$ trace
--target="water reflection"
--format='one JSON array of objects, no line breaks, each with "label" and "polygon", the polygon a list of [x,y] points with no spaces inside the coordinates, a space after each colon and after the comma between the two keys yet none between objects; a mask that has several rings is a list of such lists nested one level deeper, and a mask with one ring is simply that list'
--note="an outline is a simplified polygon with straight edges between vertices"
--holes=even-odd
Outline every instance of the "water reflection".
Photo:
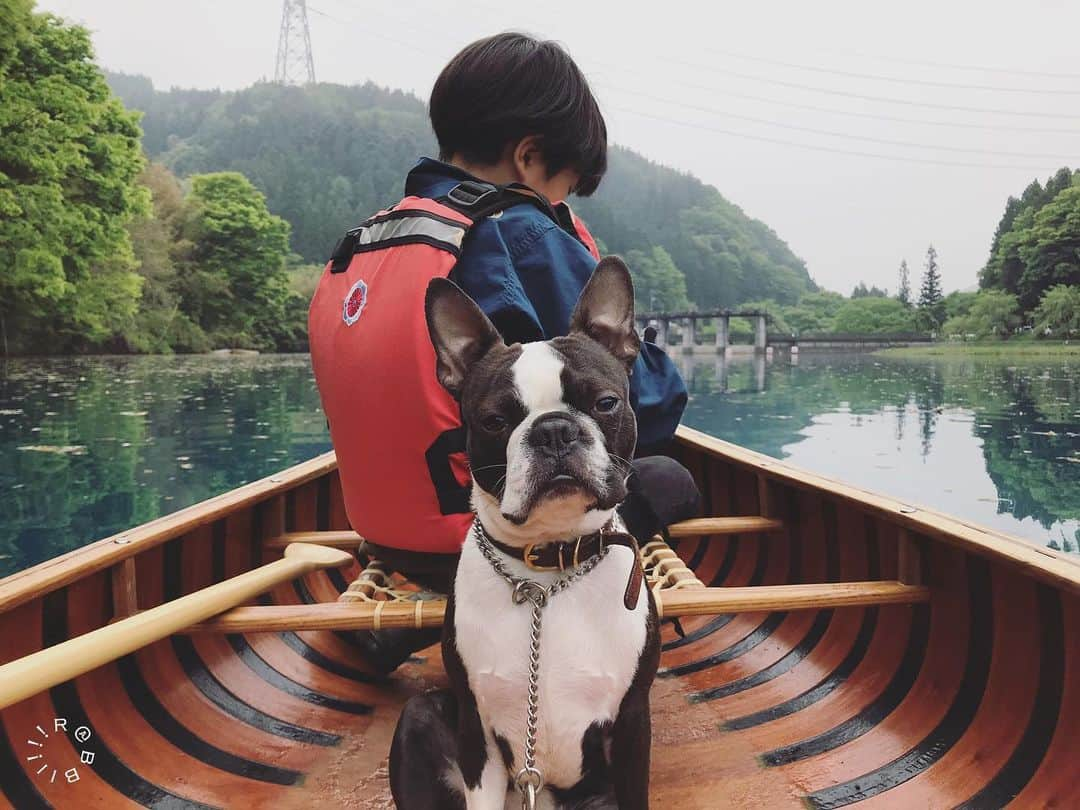
[{"label": "water reflection", "polygon": [[[710,393],[717,394],[733,392],[731,386],[735,385],[734,392],[743,392],[742,386],[752,386],[745,391],[761,392],[765,390],[767,366],[773,362],[773,355],[755,352],[732,353],[731,351],[706,358],[700,354],[689,357],[683,355],[675,359],[691,393]],[[797,364],[799,355],[788,361]],[[729,371],[735,372],[734,377],[729,377]]]},{"label": "water reflection", "polygon": [[[786,356],[678,356],[692,393],[686,423],[720,437],[816,471],[915,503],[920,503],[1045,544],[1076,552],[1080,525],[1080,363],[929,360],[910,361],[807,353],[795,364]],[[307,356],[205,357],[92,358],[9,361],[0,370],[0,576],[220,493],[317,454],[330,447]]]},{"label": "water reflection", "polygon": [[1001,361],[993,359],[895,359],[869,355],[805,354],[794,363],[786,356],[677,357],[692,393],[685,421],[693,427],[807,468],[906,500],[927,505],[1044,544],[1076,553],[1080,544],[1080,364],[1075,361]]},{"label": "water reflection", "polygon": [[93,358],[8,361],[0,378],[0,576],[225,491],[327,450],[329,443],[306,355],[273,357]]}]

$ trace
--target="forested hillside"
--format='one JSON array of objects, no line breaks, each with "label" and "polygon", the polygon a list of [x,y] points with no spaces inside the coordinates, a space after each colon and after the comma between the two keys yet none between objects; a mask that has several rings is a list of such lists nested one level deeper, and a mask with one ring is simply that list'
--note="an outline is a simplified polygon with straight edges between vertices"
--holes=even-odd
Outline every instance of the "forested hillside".
[{"label": "forested hillside", "polygon": [[[700,309],[735,306],[751,300],[770,299],[785,304],[795,304],[804,293],[816,290],[804,263],[775,232],[761,221],[750,218],[713,187],[691,176],[652,162],[627,149],[615,148],[609,153],[610,169],[595,197],[573,201],[574,206],[611,251],[624,254],[654,246],[662,247],[686,278],[687,296]],[[660,300],[660,308],[669,308],[667,301]]]},{"label": "forested hillside", "polygon": [[[401,196],[403,176],[419,156],[437,151],[423,104],[414,96],[370,85],[289,87],[262,83],[235,93],[182,90],[156,91],[147,78],[109,74],[109,83],[128,108],[143,111],[144,147],[149,157],[162,162],[180,176],[225,170],[242,172],[266,195],[268,208],[292,225],[292,249],[309,262],[322,262],[341,231]],[[572,202],[609,251],[623,253],[639,251],[651,273],[639,273],[641,300],[660,308],[676,308],[691,302],[701,308],[736,305],[748,300],[767,298],[789,304],[814,287],[803,263],[769,227],[749,217],[716,190],[691,176],[654,164],[626,149],[613,149],[610,170],[596,196]],[[686,279],[684,301],[670,276],[671,265]]]}]

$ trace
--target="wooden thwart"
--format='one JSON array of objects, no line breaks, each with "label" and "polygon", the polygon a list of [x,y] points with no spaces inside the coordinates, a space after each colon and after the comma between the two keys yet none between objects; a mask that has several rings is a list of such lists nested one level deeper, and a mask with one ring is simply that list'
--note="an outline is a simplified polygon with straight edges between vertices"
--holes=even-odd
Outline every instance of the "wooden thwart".
[{"label": "wooden thwart", "polygon": [[[782,521],[758,516],[730,516],[692,519],[673,524],[669,527],[669,536],[673,538],[746,534],[781,531],[784,527]],[[355,531],[323,531],[286,533],[265,541],[266,548],[284,548],[293,543],[315,544],[329,547],[345,549],[356,549],[364,540]]]},{"label": "wooden thwart", "polygon": [[758,516],[734,516],[732,517],[713,517],[693,519],[673,524],[667,528],[669,535],[672,539],[696,536],[711,536],[760,533],[781,531],[784,527],[782,521]]},{"label": "wooden thwart", "polygon": [[[718,588],[663,589],[659,594],[658,606],[663,617],[818,609],[927,602],[930,598],[930,588],[905,585],[894,580],[819,584]],[[421,601],[343,602],[321,604],[238,607],[222,615],[189,628],[183,632],[244,633],[308,630],[357,630],[434,627],[442,624],[446,604],[444,600]]]},{"label": "wooden thwart", "polygon": [[351,554],[340,550],[308,545],[296,545],[287,549],[283,558],[224,581],[0,666],[0,709],[76,677],[249,600],[281,584],[316,570],[344,565],[354,560]]},{"label": "wooden thwart", "polygon": [[362,537],[352,530],[342,531],[320,531],[287,533],[266,540],[264,544],[266,548],[285,548],[292,543],[313,544],[334,548],[352,550],[358,548],[363,541]]},{"label": "wooden thwart", "polygon": [[662,590],[658,607],[663,617],[671,617],[767,611],[783,611],[916,603],[930,601],[930,589],[923,586],[913,586],[894,581],[862,581],[834,583]]}]

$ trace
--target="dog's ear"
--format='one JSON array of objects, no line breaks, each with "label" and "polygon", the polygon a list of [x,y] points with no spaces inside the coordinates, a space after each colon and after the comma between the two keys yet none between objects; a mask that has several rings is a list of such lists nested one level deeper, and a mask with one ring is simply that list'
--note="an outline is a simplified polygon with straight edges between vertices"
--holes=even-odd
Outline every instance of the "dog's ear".
[{"label": "dog's ear", "polygon": [[475,302],[454,283],[444,278],[435,278],[429,282],[425,299],[425,311],[429,335],[436,352],[438,380],[455,398],[459,397],[462,384],[470,368],[496,345],[502,343],[501,337],[491,322]]},{"label": "dog's ear", "polygon": [[628,269],[620,257],[608,256],[600,261],[581,295],[571,318],[570,331],[584,334],[602,345],[629,369],[633,364],[640,349],[640,341],[635,331],[633,283]]}]

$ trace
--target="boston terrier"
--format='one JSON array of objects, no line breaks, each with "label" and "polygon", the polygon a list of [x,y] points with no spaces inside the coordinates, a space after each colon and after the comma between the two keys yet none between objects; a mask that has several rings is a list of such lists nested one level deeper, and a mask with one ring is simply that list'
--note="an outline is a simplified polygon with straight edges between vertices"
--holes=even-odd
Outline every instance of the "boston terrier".
[{"label": "boston terrier", "polygon": [[[479,307],[448,279],[433,279],[427,291],[426,312],[441,384],[460,402],[473,481],[472,501],[477,518],[465,541],[445,617],[442,650],[450,687],[411,698],[399,718],[390,755],[390,782],[398,810],[493,810],[533,806],[547,810],[647,809],[651,737],[649,693],[659,662],[658,620],[652,594],[644,585],[635,541],[624,530],[615,509],[624,498],[636,436],[635,416],[630,408],[628,374],[641,346],[634,330],[633,287],[624,262],[610,256],[600,262],[577,303],[567,336],[544,342],[507,345]],[[530,692],[535,698],[535,722],[530,723]],[[538,638],[538,664],[530,662]]]}]

